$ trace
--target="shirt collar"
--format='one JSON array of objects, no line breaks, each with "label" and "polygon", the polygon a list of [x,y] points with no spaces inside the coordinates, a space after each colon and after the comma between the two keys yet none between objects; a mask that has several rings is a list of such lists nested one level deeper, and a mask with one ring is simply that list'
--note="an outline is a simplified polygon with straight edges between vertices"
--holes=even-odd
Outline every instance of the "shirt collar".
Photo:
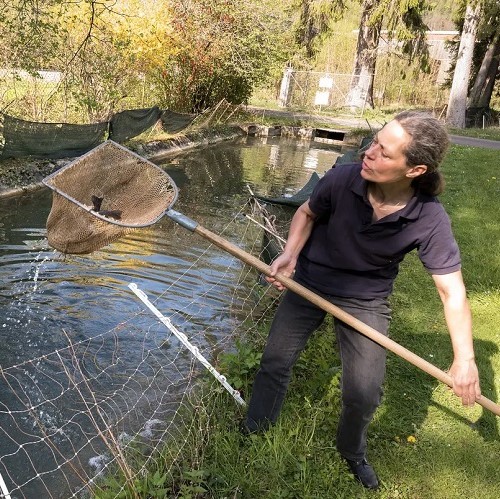
[{"label": "shirt collar", "polygon": [[[409,220],[416,220],[420,214],[422,207],[422,202],[417,191],[415,193],[404,208],[395,214],[399,218],[403,218]],[[371,206],[367,198],[367,190],[369,182],[367,181],[359,175],[354,176],[350,187],[351,191],[362,198],[363,198],[364,202]],[[393,216],[388,216],[386,220],[394,220]]]}]

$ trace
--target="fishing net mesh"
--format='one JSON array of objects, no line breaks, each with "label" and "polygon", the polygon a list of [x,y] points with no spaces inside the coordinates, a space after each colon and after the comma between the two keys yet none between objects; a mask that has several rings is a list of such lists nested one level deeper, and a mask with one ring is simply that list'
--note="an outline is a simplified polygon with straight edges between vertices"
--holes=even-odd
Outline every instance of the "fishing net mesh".
[{"label": "fishing net mesh", "polygon": [[43,183],[54,191],[51,211],[47,220],[47,236],[50,246],[63,253],[74,254],[84,254],[93,252],[114,241],[135,228],[147,226],[157,221],[174,202],[177,196],[177,189],[171,178],[159,167],[122,146],[112,141],[107,141],[44,179]]},{"label": "fishing net mesh", "polygon": [[[29,334],[21,342],[30,341],[31,332],[41,344],[36,352],[0,366],[0,498],[58,498],[123,497],[124,489],[108,487],[124,476],[130,477],[130,484],[142,484],[151,469],[161,469],[166,478],[165,487],[177,482],[178,470],[185,466],[189,446],[198,446],[202,454],[221,415],[215,408],[221,403],[235,422],[242,418],[243,410],[221,387],[218,381],[209,382],[207,371],[177,337],[130,292],[124,294],[125,306],[115,315],[116,302],[108,297],[109,288],[87,281],[86,276],[76,277],[75,286],[83,285],[81,299],[95,300],[95,313],[73,322],[65,308],[54,310],[53,324],[32,303],[60,285],[53,272],[68,272],[68,262],[85,261],[85,265],[102,264],[100,259],[54,258],[49,251],[46,258],[25,263],[24,280],[15,282],[13,292],[20,298],[8,300],[0,326],[15,317]],[[263,284],[254,270],[216,247],[201,240],[197,251],[186,251],[187,244],[193,244],[190,232],[173,227],[172,236],[178,243],[168,247],[176,260],[185,262],[149,294],[157,307],[228,380],[248,401],[249,392],[235,382],[242,371],[231,355],[224,364],[224,352],[235,352],[235,343],[251,340],[262,342],[279,293],[273,288]],[[250,210],[245,204],[218,221],[221,235],[255,255],[261,252],[262,229],[243,215]],[[115,272],[135,274],[134,258],[123,267],[123,260],[114,260]],[[137,258],[147,260],[149,247],[136,247]],[[233,173],[228,163],[217,180],[221,182]],[[178,497],[177,489],[169,488],[161,497]],[[248,383],[253,375],[252,368],[243,378]],[[87,283],[95,297],[84,294]],[[50,338],[49,345],[40,340],[46,333]],[[145,497],[144,493],[137,488],[136,496]],[[252,217],[261,220],[258,212],[252,212]]]}]

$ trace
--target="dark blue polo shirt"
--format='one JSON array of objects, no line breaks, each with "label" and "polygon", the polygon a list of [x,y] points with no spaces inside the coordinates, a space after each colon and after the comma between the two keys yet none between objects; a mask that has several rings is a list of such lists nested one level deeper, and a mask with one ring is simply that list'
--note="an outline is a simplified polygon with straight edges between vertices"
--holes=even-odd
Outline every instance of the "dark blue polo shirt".
[{"label": "dark blue polo shirt", "polygon": [[319,181],[309,200],[309,207],[317,216],[312,232],[299,257],[296,275],[312,287],[324,293],[343,297],[366,298],[386,297],[392,292],[393,282],[397,275],[400,263],[408,252],[416,249],[425,268],[432,274],[448,274],[461,269],[459,249],[452,233],[449,217],[437,198],[416,192],[405,208],[372,223],[373,209],[367,198],[368,181],[361,178],[361,164],[346,164],[330,170]]}]

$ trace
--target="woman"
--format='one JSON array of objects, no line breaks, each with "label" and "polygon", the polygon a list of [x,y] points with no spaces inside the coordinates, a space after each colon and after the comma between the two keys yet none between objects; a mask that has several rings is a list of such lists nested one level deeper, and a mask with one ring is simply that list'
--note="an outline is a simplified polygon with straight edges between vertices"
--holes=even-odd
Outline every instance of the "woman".
[{"label": "woman", "polygon": [[[360,164],[344,165],[328,171],[320,181],[308,201],[299,207],[293,218],[284,252],[272,263],[271,274],[294,275],[294,279],[382,333],[387,335],[390,319],[388,301],[399,266],[406,253],[416,249],[425,268],[431,274],[441,299],[454,353],[454,360],[449,372],[453,380],[453,390],[465,406],[471,406],[481,394],[473,350],[471,316],[461,272],[460,256],[446,212],[436,197],[443,190],[443,180],[438,168],[445,154],[449,141],[445,128],[431,115],[415,111],[407,111],[399,114],[379,131]],[[367,488],[378,488],[378,477],[366,458],[366,430],[381,400],[386,358],[385,349],[340,321],[335,319],[335,330],[342,366],[342,408],[337,434],[337,448],[356,478]],[[264,430],[277,419],[284,399],[293,366],[311,334],[323,321],[326,312],[288,290],[277,309],[254,384],[245,426],[248,432]],[[267,280],[282,291],[284,287],[273,276]]]}]

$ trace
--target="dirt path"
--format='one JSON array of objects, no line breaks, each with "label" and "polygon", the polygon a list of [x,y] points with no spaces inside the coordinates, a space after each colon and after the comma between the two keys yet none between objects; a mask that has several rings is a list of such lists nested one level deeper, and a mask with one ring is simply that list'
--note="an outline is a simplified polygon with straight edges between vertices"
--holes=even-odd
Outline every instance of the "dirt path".
[{"label": "dirt path", "polygon": [[485,139],[470,137],[455,135],[450,135],[451,142],[455,144],[462,145],[492,149],[500,150],[500,141]]}]

